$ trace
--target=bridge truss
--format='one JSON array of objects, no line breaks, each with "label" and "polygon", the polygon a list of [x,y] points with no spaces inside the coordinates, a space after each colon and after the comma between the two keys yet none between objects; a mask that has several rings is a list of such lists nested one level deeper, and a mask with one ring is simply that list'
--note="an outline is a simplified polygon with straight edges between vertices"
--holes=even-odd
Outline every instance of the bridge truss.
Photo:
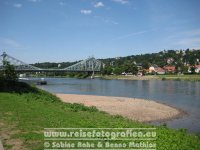
[{"label": "bridge truss", "polygon": [[1,60],[0,69],[2,70],[4,67],[4,63],[5,61],[10,63],[10,64],[14,66],[16,71],[21,70],[26,71],[33,70],[37,70],[37,71],[41,70],[40,68],[27,64],[9,55],[4,52],[1,56]]},{"label": "bridge truss", "polygon": [[101,68],[102,63],[98,60],[93,57],[87,58],[89,59],[84,60],[66,68],[62,69],[42,69],[28,64],[9,55],[4,52],[0,57],[0,70],[3,70],[4,68],[4,62],[7,61],[12,65],[14,66],[16,71],[29,72],[98,72],[102,69]]},{"label": "bridge truss", "polygon": [[94,57],[91,57],[87,59],[75,64],[64,69],[62,70],[75,71],[90,71],[88,72],[93,71],[100,71],[101,67],[101,63],[100,61],[95,59]]}]

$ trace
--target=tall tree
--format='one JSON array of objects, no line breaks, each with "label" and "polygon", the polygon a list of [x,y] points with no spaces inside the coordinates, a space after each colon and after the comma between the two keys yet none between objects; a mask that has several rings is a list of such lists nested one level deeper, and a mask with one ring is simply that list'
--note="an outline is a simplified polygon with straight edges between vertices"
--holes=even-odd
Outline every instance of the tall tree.
[{"label": "tall tree", "polygon": [[17,72],[16,74],[14,66],[9,63],[11,62],[5,61],[3,62],[4,66],[3,71],[1,77],[2,78],[5,80],[11,80],[16,81],[17,79]]}]

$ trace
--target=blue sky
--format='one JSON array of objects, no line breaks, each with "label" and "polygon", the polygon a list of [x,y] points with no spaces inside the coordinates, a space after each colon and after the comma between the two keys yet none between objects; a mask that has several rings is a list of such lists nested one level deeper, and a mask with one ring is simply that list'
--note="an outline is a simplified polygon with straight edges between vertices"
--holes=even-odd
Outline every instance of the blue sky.
[{"label": "blue sky", "polygon": [[43,62],[48,61],[52,62],[73,61],[87,58],[89,56],[94,56],[97,58],[103,58],[123,56],[156,52],[166,49],[175,49],[200,48],[200,0],[0,0],[0,52],[6,51],[9,54],[28,63]]}]

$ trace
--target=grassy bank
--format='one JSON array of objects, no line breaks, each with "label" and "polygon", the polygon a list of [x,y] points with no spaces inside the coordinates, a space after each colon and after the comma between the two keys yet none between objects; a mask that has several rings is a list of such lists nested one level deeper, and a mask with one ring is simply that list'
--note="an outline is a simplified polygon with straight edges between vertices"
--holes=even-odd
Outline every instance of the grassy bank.
[{"label": "grassy bank", "polygon": [[45,77],[50,77],[65,78],[74,78],[83,79],[88,78],[92,75],[91,74],[85,73],[45,73],[47,74],[43,73],[38,74],[37,75],[35,74],[29,74],[28,76],[32,77],[36,77],[40,78]]},{"label": "grassy bank", "polygon": [[181,80],[186,81],[200,81],[200,74],[192,75],[180,75],[174,74],[176,75],[154,75],[138,76],[132,76],[116,75],[106,75],[101,77],[101,78],[106,79],[115,79],[130,80],[172,80],[183,81]]},{"label": "grassy bank", "polygon": [[155,80],[160,78],[154,75],[144,76],[137,76],[129,75],[131,76],[119,75],[103,75],[105,76],[101,76],[101,78],[106,79],[114,79],[129,80]]},{"label": "grassy bank", "polygon": [[[43,149],[44,139],[43,135],[44,128],[58,128],[62,127],[67,128],[101,128],[105,127],[126,128],[133,127],[131,128],[151,127],[153,126],[147,125],[141,123],[135,122],[119,116],[112,116],[103,112],[98,111],[95,107],[86,107],[82,105],[76,104],[69,104],[61,102],[58,98],[51,94],[28,86],[24,84],[19,83],[14,89],[10,88],[7,92],[4,88],[4,92],[0,92],[0,136],[5,149],[28,149],[39,150]],[[188,134],[185,130],[179,130],[169,129],[164,126],[161,126],[156,128],[157,134],[157,138],[156,142],[158,150],[181,150],[186,149],[195,150],[199,150],[200,146],[200,137],[198,136]],[[18,88],[22,86],[22,89]]]},{"label": "grassy bank", "polygon": [[182,81],[180,80],[187,81],[200,81],[200,74],[195,74],[197,75],[158,75],[159,78],[163,80],[173,80]]}]

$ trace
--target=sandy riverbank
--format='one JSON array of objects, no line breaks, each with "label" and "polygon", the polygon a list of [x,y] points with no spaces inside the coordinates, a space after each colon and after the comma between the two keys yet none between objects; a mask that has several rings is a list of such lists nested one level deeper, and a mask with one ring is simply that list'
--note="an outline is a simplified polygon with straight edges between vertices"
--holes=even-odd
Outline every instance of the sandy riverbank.
[{"label": "sandy riverbank", "polygon": [[153,101],[149,100],[139,99],[135,98],[115,97],[105,96],[85,95],[64,94],[56,94],[63,102],[74,103],[80,103],[85,105],[86,106],[96,106],[99,110],[107,112],[113,115],[119,115],[135,120],[142,122],[160,121],[164,120],[168,120],[180,117],[185,114],[184,112],[180,110],[170,106]]}]

